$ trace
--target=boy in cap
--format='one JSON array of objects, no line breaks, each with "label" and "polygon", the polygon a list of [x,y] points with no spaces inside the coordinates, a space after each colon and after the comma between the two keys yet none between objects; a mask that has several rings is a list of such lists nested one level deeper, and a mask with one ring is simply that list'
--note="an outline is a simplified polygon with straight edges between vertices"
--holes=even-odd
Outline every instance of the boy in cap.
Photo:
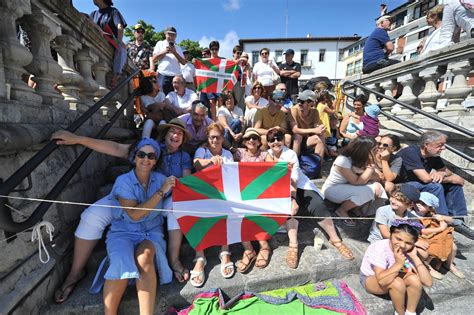
[{"label": "boy in cap", "polygon": [[390,197],[390,204],[377,209],[375,218],[371,228],[368,240],[371,243],[380,240],[390,238],[390,231],[391,223],[396,219],[413,218],[417,216],[410,210],[414,207],[414,203],[418,202],[420,195],[420,191],[413,186],[406,184],[399,185],[396,185]]}]

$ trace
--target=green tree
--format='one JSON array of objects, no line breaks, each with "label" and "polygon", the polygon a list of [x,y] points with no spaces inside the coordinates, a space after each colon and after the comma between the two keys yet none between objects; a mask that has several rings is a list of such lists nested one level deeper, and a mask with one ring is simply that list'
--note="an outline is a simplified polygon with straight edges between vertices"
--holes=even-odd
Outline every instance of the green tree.
[{"label": "green tree", "polygon": [[[155,27],[151,24],[149,24],[142,20],[138,20],[136,24],[137,24],[141,24],[145,30],[144,39],[145,41],[149,43],[151,47],[154,47],[158,41],[166,39],[165,38],[165,36],[164,31],[157,32],[155,31]],[[128,26],[125,30],[125,34],[132,42],[134,39],[134,32],[133,28],[135,24],[134,25]]]},{"label": "green tree", "polygon": [[179,45],[183,50],[187,50],[193,58],[197,58],[195,57],[201,58],[202,55],[201,54],[202,47],[200,47],[199,43],[195,41],[189,39],[185,39],[180,42]]}]

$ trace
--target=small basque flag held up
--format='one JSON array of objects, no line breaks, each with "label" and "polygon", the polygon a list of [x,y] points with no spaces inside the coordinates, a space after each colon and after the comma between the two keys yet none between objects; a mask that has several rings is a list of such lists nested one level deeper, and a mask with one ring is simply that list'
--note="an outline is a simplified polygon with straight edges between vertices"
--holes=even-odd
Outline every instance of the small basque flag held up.
[{"label": "small basque flag held up", "polygon": [[209,59],[196,59],[194,63],[196,70],[195,82],[197,90],[206,93],[221,93],[225,91],[232,90],[233,86],[237,83],[238,73],[238,64],[231,60],[216,58]]},{"label": "small basque flag held up", "polygon": [[263,162],[261,163],[231,163],[213,166],[179,180],[173,190],[173,209],[181,229],[192,247],[196,250],[203,250],[209,247],[219,245],[226,245],[238,242],[269,239],[287,219],[291,212],[290,179],[290,172],[287,163],[277,163]]}]

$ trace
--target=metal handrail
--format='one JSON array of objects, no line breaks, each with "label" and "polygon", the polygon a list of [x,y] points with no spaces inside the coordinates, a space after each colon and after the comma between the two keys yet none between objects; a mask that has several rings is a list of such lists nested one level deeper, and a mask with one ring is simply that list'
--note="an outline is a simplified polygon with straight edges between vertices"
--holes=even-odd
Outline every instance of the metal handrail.
[{"label": "metal handrail", "polygon": [[[395,99],[394,98],[359,84],[352,81],[346,81],[342,86],[342,90],[343,94],[352,99],[356,97],[350,94],[346,91],[345,86],[346,82],[347,82],[356,86],[371,93],[373,93],[396,103],[409,109],[433,119],[450,127],[468,135],[473,135],[474,133],[467,129],[454,124],[448,121],[430,113],[425,112],[419,109]],[[381,110],[380,114],[400,124],[416,133],[421,135],[424,131],[416,125],[408,123],[401,119],[395,116]],[[474,162],[474,158],[459,150],[455,148],[450,145],[446,144],[445,147],[450,151],[456,154],[472,163]]]},{"label": "metal handrail", "polygon": [[[7,196],[27,177],[53,152],[59,147],[56,143],[56,140],[50,140],[43,149],[38,152],[3,183],[0,186],[0,195]],[[21,222],[15,222],[12,217],[10,210],[6,207],[7,198],[3,197],[0,200],[0,228],[11,233],[16,233],[27,229],[39,222],[50,207],[51,203],[41,202],[33,212],[28,219]],[[132,78],[141,71],[137,69],[121,82],[100,100],[91,107],[68,127],[64,130],[71,132],[75,132],[80,127],[96,112],[109,101],[118,93],[120,89],[127,85]],[[44,199],[54,199],[61,193],[65,186],[74,175],[92,151],[89,149],[85,149],[48,194]],[[128,104],[133,99],[134,95],[132,93],[99,132],[96,136],[99,139],[104,137],[113,124],[120,116]]]}]

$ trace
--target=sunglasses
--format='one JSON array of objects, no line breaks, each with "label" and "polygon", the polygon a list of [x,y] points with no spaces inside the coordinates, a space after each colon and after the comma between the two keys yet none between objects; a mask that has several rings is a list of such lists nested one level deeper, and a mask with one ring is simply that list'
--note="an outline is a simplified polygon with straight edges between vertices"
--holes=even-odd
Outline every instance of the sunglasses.
[{"label": "sunglasses", "polygon": [[222,136],[208,136],[208,139],[211,140],[218,140],[222,138]]},{"label": "sunglasses", "polygon": [[141,158],[139,159],[144,159],[146,157],[150,160],[156,160],[157,158],[156,154],[152,152],[151,153],[147,153],[143,151],[138,151],[136,155],[136,157]]},{"label": "sunglasses", "polygon": [[219,48],[211,48],[210,51],[219,51]]},{"label": "sunglasses", "polygon": [[244,139],[246,140],[250,140],[259,141],[260,139],[261,138],[255,135],[252,135]]},{"label": "sunglasses", "polygon": [[263,89],[263,87],[259,86],[257,86],[253,88],[255,89],[253,90],[258,89]]},{"label": "sunglasses", "polygon": [[381,147],[387,148],[391,146],[390,145],[386,143],[377,143],[378,146]]},{"label": "sunglasses", "polygon": [[263,56],[264,55],[268,55],[270,53],[266,52],[262,52],[261,55]]},{"label": "sunglasses", "polygon": [[236,55],[240,55],[243,53],[240,51],[236,51],[235,53]]},{"label": "sunglasses", "polygon": [[270,138],[268,139],[268,143],[281,142],[283,140],[283,136],[275,136],[277,137]]}]

